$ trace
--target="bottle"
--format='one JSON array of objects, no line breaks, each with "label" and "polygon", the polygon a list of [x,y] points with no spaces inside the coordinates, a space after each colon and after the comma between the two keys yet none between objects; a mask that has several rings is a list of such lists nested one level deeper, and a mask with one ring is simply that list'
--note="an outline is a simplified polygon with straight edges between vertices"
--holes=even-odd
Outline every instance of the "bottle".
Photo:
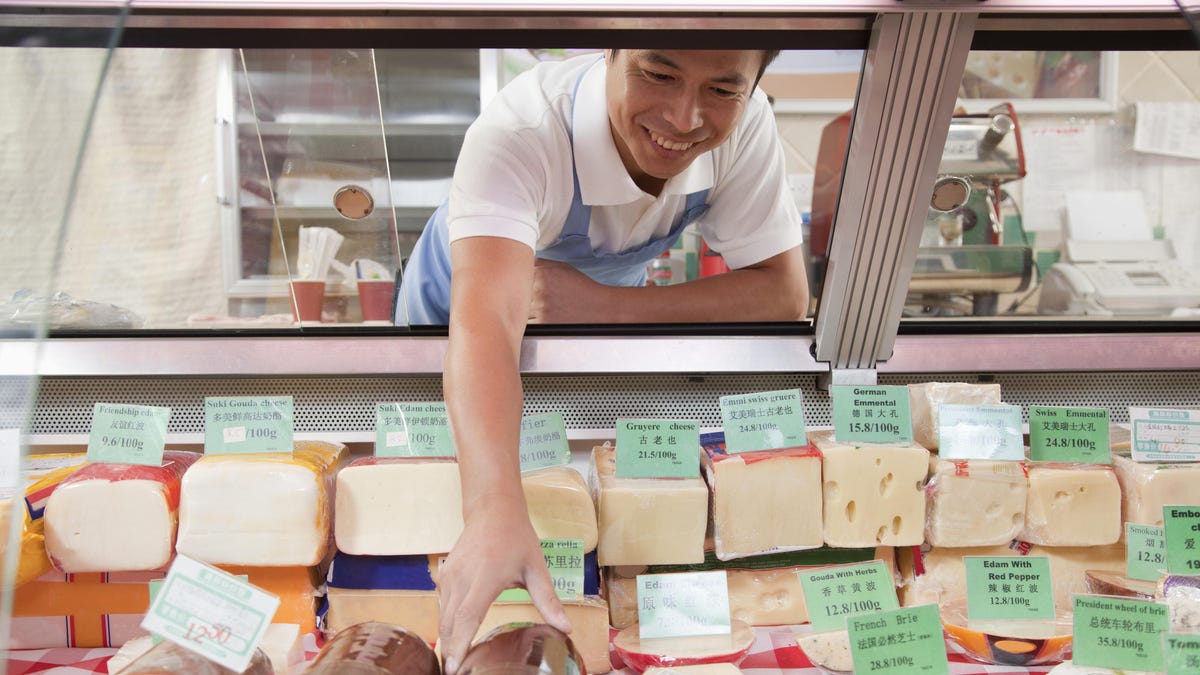
[{"label": "bottle", "polygon": [[324,646],[309,668],[305,671],[306,675],[440,675],[441,670],[438,657],[423,639],[404,628],[382,622],[364,622],[341,630]]},{"label": "bottle", "polygon": [[490,632],[473,645],[467,652],[459,669],[459,675],[587,675],[583,660],[568,636],[549,625],[525,622],[516,622],[500,626]]},{"label": "bottle", "polygon": [[648,270],[647,285],[666,286],[672,284],[672,269],[669,251],[665,251],[649,263]]}]

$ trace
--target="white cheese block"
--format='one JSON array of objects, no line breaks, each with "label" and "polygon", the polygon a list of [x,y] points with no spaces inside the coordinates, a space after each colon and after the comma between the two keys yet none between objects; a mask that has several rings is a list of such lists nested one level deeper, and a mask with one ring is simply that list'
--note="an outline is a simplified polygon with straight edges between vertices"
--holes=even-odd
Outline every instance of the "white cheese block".
[{"label": "white cheese block", "polygon": [[273,624],[269,625],[258,647],[268,658],[275,675],[289,675],[294,665],[304,661],[304,655],[301,630],[298,624]]},{"label": "white cheese block", "polygon": [[353,555],[401,555],[443,553],[450,551],[464,527],[458,462],[450,458],[385,458],[365,457],[355,461],[338,472],[334,532],[338,550]]},{"label": "white cheese block", "polygon": [[908,385],[910,412],[914,442],[931,450],[939,449],[939,407],[942,403],[965,405],[992,405],[1001,403],[999,384],[977,384],[928,382]]},{"label": "white cheese block", "polygon": [[1018,535],[1024,527],[1028,485],[1025,463],[987,460],[945,460],[933,456],[930,463],[930,476],[926,490],[927,507],[925,525],[925,541],[934,546],[961,547],[1005,544]]},{"label": "white cheese block", "polygon": [[532,527],[540,539],[583,539],[584,551],[589,552],[596,548],[598,537],[596,510],[585,481],[579,472],[572,468],[563,466],[546,468],[522,475],[522,483]]},{"label": "white cheese block", "polygon": [[826,632],[798,635],[797,642],[800,648],[808,659],[815,665],[828,671],[847,672],[853,672],[853,662],[850,647],[849,633],[846,629]]},{"label": "white cheese block", "polygon": [[865,548],[879,545],[892,546],[919,545],[923,539],[926,506],[924,484],[929,465],[929,451],[914,444],[842,443],[833,438],[832,431],[810,433],[810,440],[822,453],[825,544],[836,547]]},{"label": "white cheese block", "polygon": [[[612,670],[609,654],[608,604],[600,597],[584,597],[577,601],[563,601],[563,608],[572,627],[570,638],[583,660],[587,673],[605,673]],[[491,605],[483,619],[475,637],[476,640],[495,628],[513,622],[543,623],[544,621],[532,603],[526,602],[496,602]]]},{"label": "white cheese block", "polygon": [[701,478],[676,479],[616,478],[615,447],[599,446],[593,449],[590,482],[598,519],[598,537],[597,552],[600,565],[694,564],[704,561],[704,545],[708,516],[708,489]]},{"label": "white cheese block", "polygon": [[177,551],[205,563],[257,566],[309,566],[319,564],[326,556],[330,537],[332,476],[347,452],[343,444],[298,441],[292,453],[268,453],[205,455],[189,469],[182,482]]},{"label": "white cheese block", "polygon": [[1200,463],[1176,463],[1172,464],[1135,462],[1128,454],[1113,453],[1112,457],[1114,469],[1123,494],[1122,518],[1124,522],[1162,527],[1163,523],[1163,507],[1168,505],[1191,506],[1200,506]]},{"label": "white cheese block", "polygon": [[1070,465],[1066,464],[1036,463],[1029,468],[1029,486],[1025,517],[1025,526],[1018,538],[1029,543],[1051,546],[1095,546],[1113,544],[1120,540],[1123,529],[1121,521],[1122,494],[1116,475],[1109,465],[1086,464]]},{"label": "white cheese block", "polygon": [[124,463],[91,463],[67,477],[50,496],[47,502],[44,518],[46,552],[56,569],[69,573],[138,571],[161,569],[169,563],[174,553],[181,479],[187,469],[201,456],[197,452],[164,451],[162,464],[155,466]]},{"label": "white cheese block", "polygon": [[822,545],[821,455],[812,446],[732,454],[726,454],[723,444],[704,446],[704,471],[711,494],[712,527],[717,558],[724,560],[812,548]]}]

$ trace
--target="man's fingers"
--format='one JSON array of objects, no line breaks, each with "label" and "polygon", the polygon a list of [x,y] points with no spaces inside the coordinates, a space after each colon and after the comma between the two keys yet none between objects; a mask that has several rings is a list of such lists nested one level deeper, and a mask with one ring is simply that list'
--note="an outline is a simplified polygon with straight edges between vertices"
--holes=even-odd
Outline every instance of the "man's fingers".
[{"label": "man's fingers", "polygon": [[565,633],[571,632],[572,626],[554,589],[553,582],[547,568],[543,566],[531,574],[527,584],[527,589],[535,607],[541,615],[545,622]]},{"label": "man's fingers", "polygon": [[439,634],[444,662],[444,675],[454,675],[477,630],[488,608],[495,599],[496,593],[491,593],[491,597],[477,585],[472,584],[467,580],[463,583],[453,584],[453,588],[459,589],[458,593],[450,592],[446,602],[440,604]]}]

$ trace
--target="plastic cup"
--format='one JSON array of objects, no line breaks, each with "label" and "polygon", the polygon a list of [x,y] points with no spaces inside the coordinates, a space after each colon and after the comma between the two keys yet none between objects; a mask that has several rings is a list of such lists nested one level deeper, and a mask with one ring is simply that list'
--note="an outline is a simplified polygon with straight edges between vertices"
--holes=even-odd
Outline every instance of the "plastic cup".
[{"label": "plastic cup", "polygon": [[362,321],[385,321],[390,323],[392,319],[392,306],[395,289],[395,282],[391,280],[358,280],[357,285]]},{"label": "plastic cup", "polygon": [[293,300],[292,310],[293,318],[302,322],[320,322],[324,300],[325,280],[292,280],[290,283]]}]

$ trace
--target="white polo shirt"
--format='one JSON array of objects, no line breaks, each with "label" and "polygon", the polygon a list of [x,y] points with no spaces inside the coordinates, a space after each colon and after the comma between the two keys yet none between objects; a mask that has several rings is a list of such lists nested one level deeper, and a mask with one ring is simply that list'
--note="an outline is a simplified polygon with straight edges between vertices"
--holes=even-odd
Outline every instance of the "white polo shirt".
[{"label": "white polo shirt", "polygon": [[582,201],[592,207],[589,234],[596,251],[621,252],[666,235],[685,207],[686,194],[710,188],[709,209],[697,222],[700,234],[731,268],[747,267],[802,243],[801,219],[789,191],[783,154],[769,104],[763,91],[756,88],[737,127],[725,144],[699,157],[682,173],[670,179],[656,198],[637,187],[623,165],[614,142],[607,115],[604,59],[591,53],[561,62],[539,64],[506,85],[468,131],[456,165],[449,203],[448,224],[450,241],[473,236],[496,236],[521,241],[537,251],[552,245],[559,236],[574,194],[573,172],[578,171]]}]

